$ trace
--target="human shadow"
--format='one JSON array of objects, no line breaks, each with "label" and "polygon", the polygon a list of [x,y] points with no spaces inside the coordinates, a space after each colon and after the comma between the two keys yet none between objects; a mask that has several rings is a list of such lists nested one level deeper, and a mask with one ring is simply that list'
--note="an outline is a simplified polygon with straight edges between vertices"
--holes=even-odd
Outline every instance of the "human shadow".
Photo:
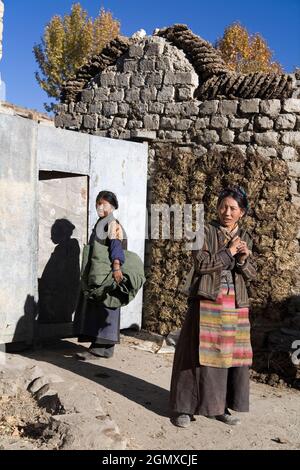
[{"label": "human shadow", "polygon": [[38,284],[39,297],[38,306],[38,323],[65,323],[72,322],[72,316],[77,306],[80,286],[80,248],[77,239],[71,238],[75,226],[68,219],[57,219],[54,223],[51,229],[51,240],[56,246],[47,263]]},{"label": "human shadow", "polygon": [[50,346],[34,351],[27,351],[22,353],[22,355],[35,360],[43,361],[72,372],[97,383],[108,389],[117,393],[155,413],[164,417],[168,417],[168,404],[169,392],[157,385],[151,383],[145,380],[134,376],[122,371],[114,369],[109,367],[109,359],[104,359],[97,360],[97,364],[78,360],[74,357],[77,352],[81,352],[86,349],[79,345],[62,340],[58,340]]},{"label": "human shadow", "polygon": [[15,327],[14,334],[12,339],[10,343],[5,343],[5,351],[8,353],[14,353],[26,350],[26,349],[31,348],[36,334],[35,327],[35,319],[37,315],[37,304],[33,295],[27,295],[24,305],[24,315],[20,317]]}]

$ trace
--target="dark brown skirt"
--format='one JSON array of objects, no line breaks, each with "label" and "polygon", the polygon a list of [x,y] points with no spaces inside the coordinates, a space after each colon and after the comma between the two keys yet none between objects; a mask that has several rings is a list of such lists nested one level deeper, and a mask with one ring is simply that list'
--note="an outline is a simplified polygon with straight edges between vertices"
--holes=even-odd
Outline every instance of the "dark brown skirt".
[{"label": "dark brown skirt", "polygon": [[188,310],[176,348],[174,359],[172,374],[170,396],[170,409],[171,415],[179,413],[194,415],[214,416],[223,414],[226,408],[241,412],[249,411],[249,366],[222,368],[202,366],[199,363],[199,300],[190,300]]}]

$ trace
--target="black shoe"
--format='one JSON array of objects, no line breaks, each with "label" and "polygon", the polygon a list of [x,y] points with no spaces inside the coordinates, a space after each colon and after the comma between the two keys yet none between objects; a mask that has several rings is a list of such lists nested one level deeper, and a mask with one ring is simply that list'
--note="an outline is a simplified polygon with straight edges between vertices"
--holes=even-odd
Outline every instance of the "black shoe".
[{"label": "black shoe", "polygon": [[91,353],[97,356],[99,356],[105,358],[110,358],[113,356],[114,352],[114,345],[100,345],[94,344],[90,349]]},{"label": "black shoe", "polygon": [[241,422],[239,418],[231,415],[228,409],[225,409],[225,410],[224,414],[215,416],[215,419],[229,425],[237,425],[241,424]]},{"label": "black shoe", "polygon": [[91,350],[87,350],[82,352],[76,353],[76,358],[80,360],[96,360],[101,359],[101,356],[94,354]]},{"label": "black shoe", "polygon": [[76,357],[81,360],[93,360],[103,358],[110,358],[113,356],[114,352],[114,345],[104,345],[92,344],[88,350],[81,353],[76,353]]},{"label": "black shoe", "polygon": [[185,428],[190,426],[191,422],[191,416],[187,414],[179,414],[175,417],[174,417],[172,421],[174,425],[180,427]]}]

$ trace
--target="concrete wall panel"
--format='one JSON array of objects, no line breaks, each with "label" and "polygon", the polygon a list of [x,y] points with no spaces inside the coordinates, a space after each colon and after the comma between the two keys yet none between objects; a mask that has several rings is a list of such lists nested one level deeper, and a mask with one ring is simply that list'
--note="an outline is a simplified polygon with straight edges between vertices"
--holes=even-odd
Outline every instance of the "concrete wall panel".
[{"label": "concrete wall panel", "polygon": [[60,171],[80,174],[85,175],[89,175],[89,136],[87,135],[76,132],[57,129],[41,123],[38,128],[38,155],[39,169],[42,170]]},{"label": "concrete wall panel", "polygon": [[[147,160],[148,148],[147,144],[140,144],[131,142],[91,136],[91,158],[90,181],[89,229],[91,230],[97,219],[95,208],[95,202],[98,192],[105,189],[115,192],[119,201],[119,209],[114,213],[125,228],[128,238],[128,249],[135,252],[144,260],[145,223],[146,217]],[[121,328],[127,328],[134,325],[141,326],[142,314],[142,289],[135,299],[127,306],[122,308],[121,321]]]},{"label": "concrete wall panel", "polygon": [[[38,226],[41,226],[41,239],[50,235],[44,233],[57,218],[74,218],[74,225],[80,225],[79,233],[73,233],[79,241],[80,249],[83,244],[87,227],[87,211],[89,215],[89,235],[97,217],[95,206],[95,199],[99,190],[108,189],[114,191],[118,196],[120,207],[115,214],[124,226],[128,236],[129,248],[144,259],[144,241],[146,213],[147,161],[148,145],[93,136],[54,128],[19,117],[0,114],[0,280],[0,343],[15,341],[33,341],[38,297],[38,276],[41,276],[47,258],[52,248],[51,241],[40,250],[40,267],[38,261],[39,242],[38,237]],[[126,328],[134,325],[140,327],[142,320],[142,290],[130,305],[122,309],[121,328]],[[86,176],[69,178],[74,181],[66,191],[66,173]],[[51,173],[38,186],[39,170]],[[61,172],[61,180],[53,184],[51,172]],[[79,210],[75,205],[78,197],[85,201],[86,207]],[[59,325],[52,330],[60,336]]]},{"label": "concrete wall panel", "polygon": [[1,200],[0,213],[0,343],[14,341],[31,341],[33,334],[33,318],[37,296],[37,183],[38,175],[37,171],[36,148],[37,124],[31,120],[0,114],[0,196]]}]

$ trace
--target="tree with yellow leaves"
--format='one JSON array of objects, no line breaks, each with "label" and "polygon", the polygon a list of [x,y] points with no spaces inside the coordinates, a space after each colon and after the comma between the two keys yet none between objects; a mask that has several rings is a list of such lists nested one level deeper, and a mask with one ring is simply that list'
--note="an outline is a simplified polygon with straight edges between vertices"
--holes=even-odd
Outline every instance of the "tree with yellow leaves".
[{"label": "tree with yellow leaves", "polygon": [[[81,7],[80,2],[72,5],[71,13],[62,17],[55,15],[46,26],[40,44],[34,45],[33,51],[42,75],[37,71],[35,75],[38,82],[42,89],[51,97],[58,99],[60,95],[60,90],[63,83],[74,75],[75,73],[92,55],[100,53],[104,46],[118,35],[120,31],[120,22],[113,18],[111,13],[101,8],[99,15],[93,20],[89,18],[87,12]],[[53,109],[54,103],[50,105],[44,103],[45,109],[50,112]]]},{"label": "tree with yellow leaves", "polygon": [[253,35],[249,34],[246,28],[238,23],[234,23],[225,29],[223,37],[216,42],[216,48],[221,52],[223,59],[230,69],[236,72],[245,74],[254,72],[277,73],[283,73],[281,65],[277,62],[273,62],[272,59],[273,54],[266,42],[261,35],[257,33]]}]

